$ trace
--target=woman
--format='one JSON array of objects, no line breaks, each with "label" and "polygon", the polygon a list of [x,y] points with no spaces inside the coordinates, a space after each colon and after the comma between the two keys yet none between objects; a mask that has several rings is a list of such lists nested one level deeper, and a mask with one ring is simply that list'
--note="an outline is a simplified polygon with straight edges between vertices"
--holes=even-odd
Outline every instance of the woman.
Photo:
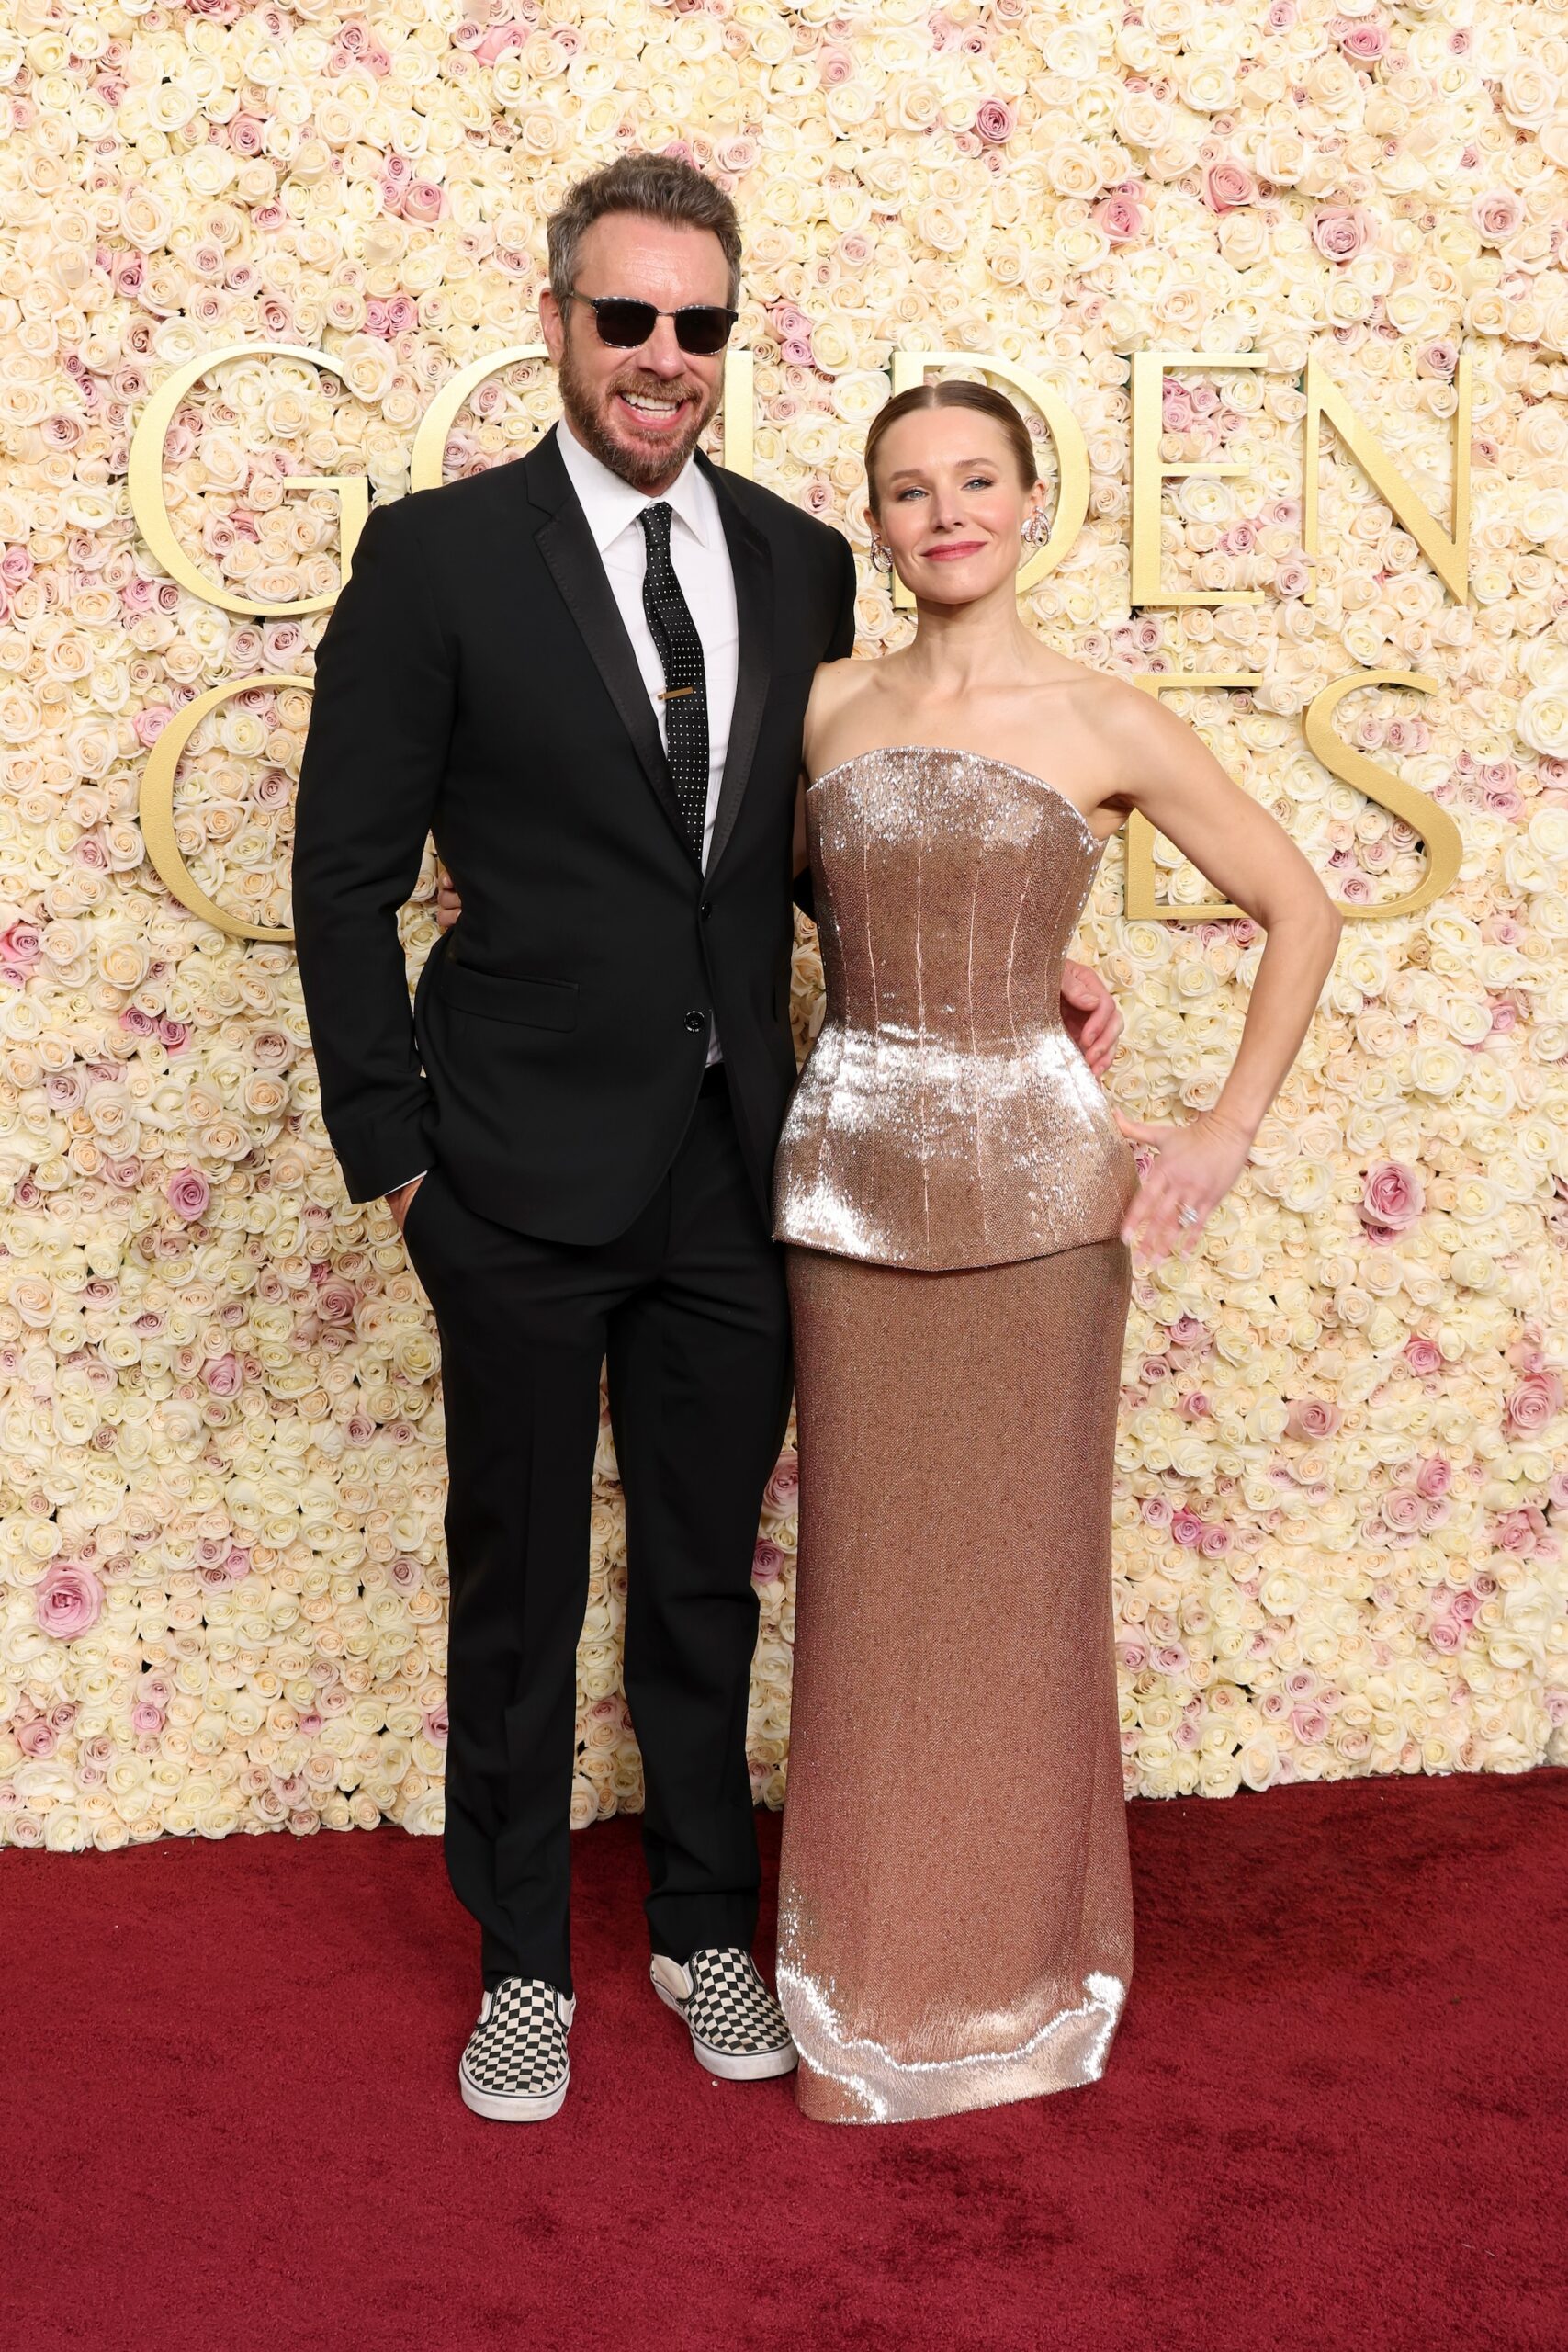
[{"label": "woman", "polygon": [[[865,451],[874,554],[914,593],[919,627],[907,650],[818,672],[807,715],[804,804],[828,991],[827,1017],[792,1102],[777,1162],[775,1233],[787,1243],[802,1476],[790,1777],[780,1882],[779,1995],[801,2055],[796,2094],[807,2114],[828,2120],[909,2120],[1049,2092],[1100,2075],[1129,1985],[1133,1936],[1112,1638],[1109,1506],[1131,1246],[1189,1249],[1232,1183],[1299,1047],[1332,961],[1340,919],[1303,857],[1157,699],[1050,651],[1019,619],[1014,574],[1043,522],[1031,441],[1011,404],[985,386],[952,380],[896,396],[873,422]],[[1060,1027],[1057,976],[1107,839],[1137,808],[1268,932],[1236,1059],[1213,1110],[1175,1129],[1115,1118]],[[1126,1136],[1157,1152],[1141,1184]]]}]

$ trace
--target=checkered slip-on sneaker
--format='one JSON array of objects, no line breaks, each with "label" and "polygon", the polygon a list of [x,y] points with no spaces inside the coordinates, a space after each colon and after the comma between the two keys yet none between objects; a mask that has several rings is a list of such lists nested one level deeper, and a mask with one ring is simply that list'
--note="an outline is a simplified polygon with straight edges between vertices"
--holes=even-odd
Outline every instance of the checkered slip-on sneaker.
[{"label": "checkered slip-on sneaker", "polygon": [[684,1965],[662,1955],[653,1955],[650,1975],[658,1996],[682,2017],[690,2031],[695,2056],[713,2075],[732,2080],[756,2080],[785,2075],[796,2066],[798,2055],[780,2007],[763,1982],[750,1954],[739,1948],[707,1948],[694,1954]]},{"label": "checkered slip-on sneaker", "polygon": [[512,1977],[484,1994],[479,2017],[467,2044],[458,2068],[462,2100],[471,2110],[488,2119],[507,2121],[538,2121],[555,2115],[564,2103],[570,2075],[567,2038],[576,2003],[546,1981]]}]

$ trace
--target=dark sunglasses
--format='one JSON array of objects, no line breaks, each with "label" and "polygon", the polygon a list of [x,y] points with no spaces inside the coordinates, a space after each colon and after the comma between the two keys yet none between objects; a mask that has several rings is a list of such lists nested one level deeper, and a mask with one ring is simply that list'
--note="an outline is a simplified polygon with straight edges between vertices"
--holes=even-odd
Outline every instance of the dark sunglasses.
[{"label": "dark sunglasses", "polygon": [[615,348],[636,348],[649,341],[660,317],[671,318],[679,348],[694,356],[713,356],[724,348],[739,315],[736,311],[717,306],[692,305],[671,311],[660,311],[652,302],[626,298],[592,298],[570,289],[566,299],[581,301],[592,310],[600,341]]}]

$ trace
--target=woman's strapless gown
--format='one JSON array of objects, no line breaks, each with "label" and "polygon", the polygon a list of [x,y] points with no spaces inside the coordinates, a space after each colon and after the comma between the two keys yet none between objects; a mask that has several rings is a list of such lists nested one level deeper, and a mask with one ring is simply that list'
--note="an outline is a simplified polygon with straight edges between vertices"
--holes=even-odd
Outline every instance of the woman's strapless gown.
[{"label": "woman's strapless gown", "polygon": [[1109,1504],[1130,1269],[1119,1226],[1137,1182],[1131,1152],[1059,1018],[1060,966],[1093,880],[1100,847],[1071,802],[1036,775],[976,754],[909,746],[863,754],[820,777],[807,799],[828,1013],[794,1098],[778,1157],[775,1231],[789,1248],[802,1476],[791,1752],[780,1888],[778,1991],[801,2054],[796,2093],[807,2114],[831,2120],[901,2120],[1004,2102],[1086,2083],[1101,2074],[1131,1979],[1132,1918],[1113,1650]]}]

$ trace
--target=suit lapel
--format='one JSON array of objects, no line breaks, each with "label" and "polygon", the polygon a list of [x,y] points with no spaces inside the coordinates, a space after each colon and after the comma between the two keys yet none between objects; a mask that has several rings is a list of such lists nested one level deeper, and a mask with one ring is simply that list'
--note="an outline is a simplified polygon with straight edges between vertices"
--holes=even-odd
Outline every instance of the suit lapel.
[{"label": "suit lapel", "polygon": [[722,472],[699,456],[698,462],[717,496],[735,584],[738,623],[738,674],[727,752],[706,869],[711,876],[732,833],[750,775],[770,682],[773,605],[773,566],[766,540],[745,517]]},{"label": "suit lapel", "polygon": [[604,566],[557,448],[554,430],[518,465],[533,504],[547,511],[536,535],[536,545],[581,635],[634,746],[648,780],[683,847],[689,845],[652,706]]}]

